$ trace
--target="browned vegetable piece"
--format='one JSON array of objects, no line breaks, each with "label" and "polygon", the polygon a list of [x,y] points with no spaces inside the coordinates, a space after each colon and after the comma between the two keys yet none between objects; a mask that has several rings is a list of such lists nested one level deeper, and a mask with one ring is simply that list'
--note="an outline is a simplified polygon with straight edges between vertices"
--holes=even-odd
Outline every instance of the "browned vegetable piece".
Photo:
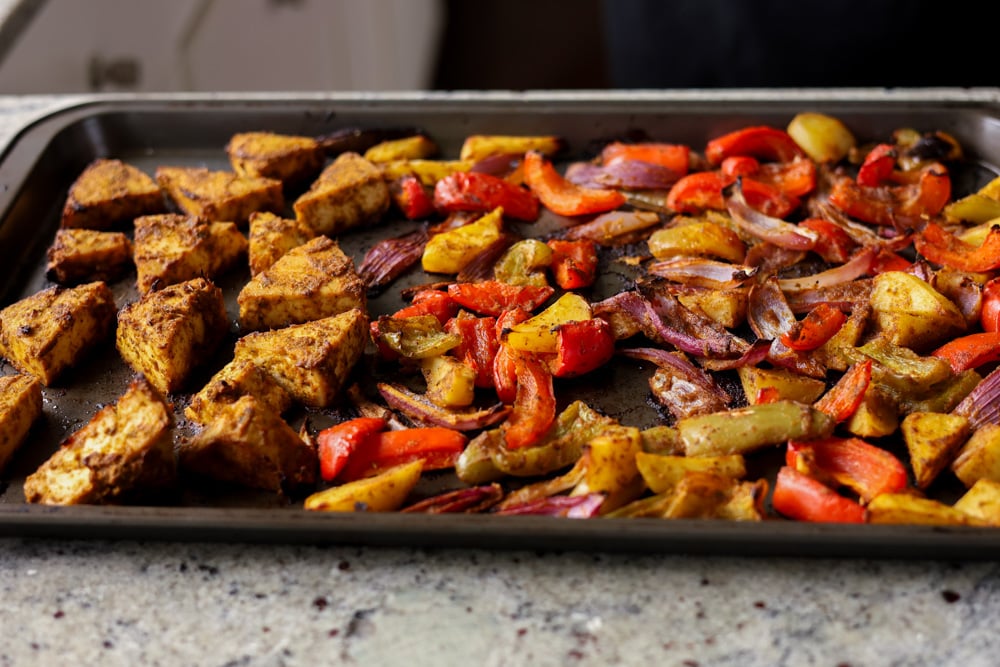
[{"label": "browned vegetable piece", "polygon": [[291,406],[292,400],[286,391],[249,359],[238,359],[230,362],[215,374],[211,379],[198,393],[194,395],[185,410],[185,416],[196,423],[207,424],[211,419],[216,409],[226,404],[234,402],[244,395],[253,395],[259,405],[264,405],[277,414],[282,414]]},{"label": "browned vegetable piece", "polygon": [[979,427],[962,447],[951,465],[953,472],[967,487],[971,487],[974,483],[981,479],[989,479],[1000,483],[1000,425],[992,424],[986,424]]},{"label": "browned vegetable piece", "polygon": [[113,293],[104,282],[98,281],[71,288],[57,287],[48,288],[13,304],[0,311],[0,354],[19,370],[34,376],[47,386],[51,386],[66,369],[76,364],[84,352],[106,338],[114,326],[116,307]]},{"label": "browned vegetable piece", "polygon": [[240,325],[244,329],[249,331],[281,327],[315,320],[355,309],[366,309],[366,288],[355,270],[353,260],[345,255],[336,242],[325,236],[319,236],[291,250],[278,259],[271,267],[254,277],[243,287],[238,296]]},{"label": "browned vegetable piece", "polygon": [[892,394],[884,389],[880,384],[873,382],[869,386],[864,395],[860,404],[844,425],[850,433],[862,438],[881,437],[891,435],[899,426],[899,414],[896,402]]},{"label": "browned vegetable piece", "polygon": [[651,454],[640,451],[636,456],[636,466],[650,490],[657,494],[671,491],[690,472],[706,472],[729,478],[740,479],[746,475],[746,466],[744,456],[737,454],[720,456],[696,457]]},{"label": "browned vegetable piece", "polygon": [[54,241],[47,252],[47,277],[61,284],[68,285],[101,280],[112,281],[122,276],[132,264],[132,243],[123,232],[109,232],[78,228],[58,229]]},{"label": "browned vegetable piece", "polygon": [[42,397],[41,384],[37,379],[27,375],[15,374],[0,377],[0,473],[26,438],[31,427],[42,413]]},{"label": "browned vegetable piece", "polygon": [[209,360],[228,333],[228,322],[221,289],[204,278],[197,278],[144,295],[140,300],[124,306],[119,314],[116,338],[116,346],[124,361],[141,374],[159,391],[165,394],[180,390],[193,370]]},{"label": "browned vegetable piece", "polygon": [[390,199],[388,187],[379,168],[356,153],[349,152],[342,154],[323,170],[310,189],[296,200],[293,206],[297,219],[307,224],[318,234],[334,235],[356,226],[376,222],[389,209]]},{"label": "browned vegetable piece", "polygon": [[888,271],[875,276],[871,302],[876,332],[881,333],[890,343],[910,348],[918,352],[927,351],[937,344],[965,331],[967,322],[957,306],[919,277],[899,271]]},{"label": "browned vegetable piece", "polygon": [[142,215],[158,213],[164,210],[165,206],[163,194],[159,186],[151,177],[135,167],[118,160],[110,159],[98,159],[90,163],[71,186],[61,217],[61,227],[107,229],[122,221],[130,220]]},{"label": "browned vegetable piece", "polygon": [[979,521],[995,526],[1000,524],[1000,482],[984,478],[975,482],[972,486],[953,506],[956,510],[961,511]]},{"label": "browned vegetable piece", "polygon": [[810,404],[816,401],[823,393],[826,387],[825,382],[782,369],[761,368],[754,366],[743,366],[738,369],[738,374],[749,404],[755,404],[759,402],[758,398],[763,390],[772,390],[776,392],[778,398],[796,401],[800,403]]},{"label": "browned vegetable piece", "polygon": [[215,278],[236,265],[247,253],[247,240],[232,222],[210,222],[199,217],[171,214],[139,217],[135,222],[134,254],[139,292],[145,293],[197,277]]},{"label": "browned vegetable piece", "polygon": [[393,467],[377,475],[330,488],[311,495],[304,501],[304,509],[316,511],[347,512],[380,512],[397,510],[402,506],[420,478],[423,466],[422,458],[414,461]]},{"label": "browned vegetable piece", "polygon": [[206,168],[161,166],[157,168],[155,176],[158,183],[183,213],[215,222],[231,222],[245,228],[251,213],[258,211],[280,212],[284,207],[284,199],[282,181],[269,178],[247,177],[231,172],[210,170]]},{"label": "browned vegetable piece", "polygon": [[931,484],[941,471],[949,465],[958,449],[967,439],[969,432],[969,423],[967,418],[957,415],[925,412],[915,412],[906,416],[900,425],[903,438],[908,449],[917,487],[924,490]]},{"label": "browned vegetable piece", "polygon": [[808,439],[826,437],[832,434],[834,424],[831,418],[810,406],[787,400],[781,400],[776,402],[749,406],[744,408],[681,419],[676,425],[680,440],[688,456],[716,456],[747,453],[765,446],[779,444],[791,439]]},{"label": "browned vegetable piece", "polygon": [[168,488],[176,481],[176,463],[171,434],[173,419],[171,408],[146,380],[139,378],[133,382],[115,404],[104,407],[83,427],[71,435],[43,465],[26,479],[24,489],[26,502],[57,505],[114,503]]},{"label": "browned vegetable piece", "polygon": [[586,445],[581,459],[585,477],[573,490],[572,495],[585,495],[589,493],[602,493],[605,497],[600,512],[604,514],[630,502],[642,495],[646,488],[645,482],[639,473],[636,463],[636,456],[641,453],[641,438],[639,429],[632,427],[618,427],[594,438]]},{"label": "browned vegetable piece", "polygon": [[754,482],[740,482],[730,477],[706,472],[688,472],[680,481],[670,495],[671,501],[662,514],[663,518],[697,518],[760,521],[764,515],[762,504],[767,491],[767,484],[765,480]]},{"label": "browned vegetable piece", "polygon": [[279,180],[285,183],[296,183],[313,177],[323,167],[325,152],[321,144],[315,139],[310,137],[263,132],[247,132],[233,135],[225,148],[234,172],[243,177],[260,177]]},{"label": "browned vegetable piece", "polygon": [[281,217],[269,212],[253,212],[249,220],[249,262],[251,275],[255,276],[269,268],[282,256],[289,251],[311,240],[315,235],[311,227],[300,221]]},{"label": "browned vegetable piece", "polygon": [[906,493],[885,493],[877,496],[867,505],[869,522],[875,524],[941,525],[966,525],[977,522],[974,518],[961,511],[939,501]]},{"label": "browned vegetable piece", "polygon": [[277,492],[316,483],[318,468],[317,451],[302,439],[281,417],[251,395],[244,395],[234,402],[218,406],[204,429],[182,444],[178,452],[181,468],[202,476],[256,488]]}]

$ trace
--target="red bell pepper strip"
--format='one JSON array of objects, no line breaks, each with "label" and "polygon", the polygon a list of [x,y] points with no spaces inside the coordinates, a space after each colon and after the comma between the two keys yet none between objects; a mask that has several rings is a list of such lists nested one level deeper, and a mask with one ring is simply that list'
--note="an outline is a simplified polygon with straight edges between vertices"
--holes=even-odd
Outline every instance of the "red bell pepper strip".
[{"label": "red bell pepper strip", "polygon": [[534,355],[525,353],[515,353],[514,360],[517,380],[516,393],[511,414],[501,427],[506,447],[510,449],[517,449],[530,446],[538,442],[554,423],[556,416],[556,403],[552,376],[545,364]]},{"label": "red bell pepper strip", "polygon": [[842,311],[824,303],[820,303],[801,320],[788,331],[782,334],[780,338],[781,342],[791,349],[799,351],[808,351],[816,349],[822,345],[834,335],[846,321],[847,317]]},{"label": "red bell pepper strip", "polygon": [[748,156],[731,156],[721,162],[720,170],[725,179],[734,181],[739,177],[748,177],[753,178],[760,170],[761,166],[759,161],[755,158]]},{"label": "red bell pepper strip", "polygon": [[935,164],[922,169],[916,182],[907,185],[869,187],[859,185],[852,179],[845,177],[836,182],[830,192],[830,202],[847,215],[871,224],[893,227],[895,221],[937,216],[949,201],[951,194],[951,179],[943,165]]},{"label": "red bell pepper strip", "polygon": [[994,278],[989,280],[983,285],[981,299],[982,303],[980,317],[980,321],[982,328],[986,331],[993,332],[1000,331],[1000,278]]},{"label": "red bell pepper strip", "polygon": [[899,254],[887,249],[881,249],[877,254],[870,269],[870,274],[875,275],[890,271],[906,271],[914,264]]},{"label": "red bell pepper strip", "polygon": [[798,157],[806,157],[805,153],[786,131],[768,126],[756,126],[735,131],[709,141],[706,147],[705,155],[711,165],[719,165],[725,158],[733,156],[750,156],[762,160],[786,162]]},{"label": "red bell pepper strip", "polygon": [[895,493],[904,490],[908,483],[907,471],[901,461],[888,451],[857,438],[831,438],[801,442],[789,441],[786,456],[786,464],[800,471],[804,471],[821,479],[825,478],[854,490],[865,504],[881,493]]},{"label": "red bell pepper strip", "polygon": [[976,333],[956,338],[941,346],[932,352],[931,356],[947,360],[956,374],[961,373],[969,369],[978,367],[988,363],[1000,360],[1000,333],[993,331]]},{"label": "red bell pepper strip", "polygon": [[815,190],[817,183],[817,171],[815,163],[809,158],[799,158],[786,162],[763,164],[751,178],[756,181],[776,188],[789,197],[804,197]]},{"label": "red bell pepper strip", "polygon": [[321,478],[327,482],[333,481],[343,470],[349,459],[362,443],[372,436],[386,429],[388,424],[385,419],[378,417],[360,417],[343,422],[320,431],[317,438]]},{"label": "red bell pepper strip", "polygon": [[479,212],[488,212],[503,206],[504,215],[516,219],[531,222],[537,220],[539,213],[539,200],[531,191],[490,174],[478,172],[457,172],[444,177],[436,183],[434,190],[434,206],[442,212],[470,211]]},{"label": "red bell pepper strip", "polygon": [[548,364],[551,372],[554,377],[575,377],[592,371],[608,362],[615,354],[615,338],[610,324],[602,318],[593,318],[589,320],[567,322],[557,327],[557,350],[555,358]]},{"label": "red bell pepper strip", "polygon": [[635,160],[659,165],[667,168],[676,173],[678,177],[685,175],[689,170],[690,147],[686,145],[648,142],[629,144],[618,142],[613,142],[606,145],[602,151],[601,160],[603,164],[609,165],[622,161]]},{"label": "red bell pepper strip", "polygon": [[552,239],[546,243],[553,251],[550,268],[557,283],[562,289],[569,290],[583,288],[591,286],[596,278],[598,263],[598,257],[595,242],[590,240],[566,240]]},{"label": "red bell pepper strip", "polygon": [[770,386],[759,389],[755,400],[754,404],[758,405],[763,404],[774,403],[782,399],[780,392],[776,387]]},{"label": "red bell pepper strip", "polygon": [[786,465],[779,470],[772,498],[772,504],[775,510],[787,517],[802,521],[836,523],[864,523],[866,519],[866,511],[858,502],[842,496],[820,482]]},{"label": "red bell pepper strip", "polygon": [[1000,268],[1000,225],[991,228],[982,244],[978,247],[965,243],[934,222],[927,224],[914,240],[915,249],[930,262],[962,271],[977,272],[985,272]]},{"label": "red bell pepper strip", "polygon": [[378,432],[364,441],[349,458],[339,478],[345,482],[352,481],[377,474],[392,467],[419,459],[424,462],[424,470],[437,470],[453,467],[464,449],[468,439],[461,432],[443,427],[422,427]]},{"label": "red bell pepper strip", "polygon": [[802,227],[816,232],[819,237],[812,250],[827,262],[836,263],[846,263],[852,256],[857,244],[843,228],[832,222],[819,218],[809,218],[797,223]]},{"label": "red bell pepper strip", "polygon": [[433,198],[427,187],[422,184],[415,176],[407,175],[393,181],[389,185],[390,194],[393,201],[407,219],[412,220],[426,218],[432,215],[435,210]]},{"label": "red bell pepper strip", "polygon": [[496,331],[496,319],[492,317],[477,317],[460,314],[446,323],[445,330],[450,333],[456,333],[462,337],[462,343],[452,351],[455,356],[470,364],[476,371],[475,386],[482,388],[494,387],[493,364],[499,350],[499,342]]},{"label": "red bell pepper strip", "polygon": [[438,290],[427,289],[416,292],[409,306],[403,308],[393,313],[392,317],[398,319],[423,315],[433,315],[440,321],[442,325],[457,314],[459,306],[448,293]]},{"label": "red bell pepper strip", "polygon": [[876,187],[882,185],[891,178],[896,162],[896,150],[894,145],[882,143],[877,145],[869,152],[859,170],[856,181],[860,186]]},{"label": "red bell pepper strip", "polygon": [[525,182],[545,207],[557,214],[567,216],[574,216],[605,212],[617,208],[626,202],[625,196],[616,190],[582,188],[565,179],[542,154],[536,151],[528,151],[523,162]]},{"label": "red bell pepper strip", "polygon": [[503,341],[503,331],[513,325],[526,320],[530,317],[530,313],[522,308],[515,308],[506,311],[497,318],[496,329],[496,336],[499,342],[498,349],[493,361],[493,383],[500,401],[508,405],[515,401],[518,382],[516,363],[517,352]]},{"label": "red bell pepper strip", "polygon": [[519,307],[530,311],[535,309],[551,297],[555,290],[551,286],[528,285],[514,285],[494,280],[488,280],[471,283],[455,283],[448,286],[448,294],[459,305],[474,312],[495,317],[510,309]]},{"label": "red bell pepper strip", "polygon": [[[666,201],[667,207],[678,213],[697,214],[707,209],[718,210],[726,210],[723,189],[736,180],[727,178],[718,171],[691,173],[676,183],[669,192]],[[801,204],[797,198],[787,196],[772,186],[747,178],[742,179],[742,188],[744,196],[751,207],[772,217],[785,218]]]},{"label": "red bell pepper strip", "polygon": [[872,368],[873,363],[870,358],[851,366],[835,385],[812,406],[832,418],[834,422],[839,423],[844,421],[854,414],[861,402],[871,382]]}]

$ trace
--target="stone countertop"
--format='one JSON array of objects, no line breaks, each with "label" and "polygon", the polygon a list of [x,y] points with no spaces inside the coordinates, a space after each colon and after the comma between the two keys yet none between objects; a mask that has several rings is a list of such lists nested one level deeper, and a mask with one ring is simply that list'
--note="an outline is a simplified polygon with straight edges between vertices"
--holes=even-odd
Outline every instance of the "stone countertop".
[{"label": "stone countertop", "polygon": [[[76,541],[0,538],[0,667],[75,663],[113,665],[305,665],[309,664],[412,665],[715,665],[744,667],[786,665],[995,665],[996,630],[1000,617],[1000,568],[993,562],[784,559],[527,552],[114,541]],[[73,97],[0,97],[0,146],[27,121]]]}]

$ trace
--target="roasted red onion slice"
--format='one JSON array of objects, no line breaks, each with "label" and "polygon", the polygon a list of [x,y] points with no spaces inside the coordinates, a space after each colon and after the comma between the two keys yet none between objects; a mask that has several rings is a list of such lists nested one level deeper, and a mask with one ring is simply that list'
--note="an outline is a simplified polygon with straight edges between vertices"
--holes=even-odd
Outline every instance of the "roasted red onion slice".
[{"label": "roasted red onion slice", "polygon": [[657,348],[633,348],[619,351],[621,355],[630,358],[650,361],[659,367],[650,380],[650,387],[655,397],[677,419],[725,410],[731,401],[731,396],[722,389],[708,373],[694,365],[680,353],[667,351]]},{"label": "roasted red onion slice", "polygon": [[655,190],[667,190],[679,180],[680,175],[664,166],[636,160],[621,160],[605,166],[587,162],[577,162],[569,165],[565,173],[566,179],[579,186],[598,189],[615,188]]},{"label": "roasted red onion slice", "polygon": [[446,427],[461,431],[477,430],[494,425],[504,420],[512,409],[502,404],[497,404],[487,409],[459,411],[441,407],[426,398],[399,385],[390,383],[378,383],[378,390],[389,405],[415,421],[423,424]]},{"label": "roasted red onion slice", "polygon": [[735,224],[744,231],[773,245],[792,250],[811,250],[819,238],[815,232],[767,215],[750,207],[747,203],[742,191],[742,180],[738,178],[736,182],[724,189],[724,196],[727,208]]},{"label": "roasted red onion slice", "polygon": [[861,279],[845,283],[840,283],[826,287],[796,291],[790,291],[786,293],[787,303],[794,313],[800,314],[809,312],[821,303],[834,307],[846,312],[852,311],[858,304],[866,302],[870,299],[872,290],[872,279]]},{"label": "roasted red onion slice", "polygon": [[816,274],[797,278],[781,279],[777,281],[779,287],[785,291],[798,291],[824,288],[850,282],[870,272],[878,254],[874,248],[863,248],[844,264]]},{"label": "roasted red onion slice", "polygon": [[781,342],[781,336],[792,329],[797,321],[780,288],[776,278],[772,277],[765,281],[754,285],[750,291],[747,312],[748,324],[759,338],[772,340],[767,360],[772,363],[811,377],[822,378],[826,376],[826,368],[818,361],[807,354],[792,349]]},{"label": "roasted red onion slice", "polygon": [[588,239],[601,244],[611,243],[617,237],[647,229],[660,223],[660,218],[658,214],[651,212],[627,211],[616,210],[602,214],[591,221],[568,229],[563,237],[571,240]]},{"label": "roasted red onion slice", "polygon": [[952,413],[969,419],[971,429],[975,430],[986,424],[1000,424],[1000,367],[991,372],[956,406]]},{"label": "roasted red onion slice", "polygon": [[592,493],[578,496],[556,496],[505,508],[493,513],[497,515],[539,515],[572,518],[591,518],[598,515],[600,508],[604,501],[604,495],[599,493]]},{"label": "roasted red onion slice", "polygon": [[402,513],[419,513],[432,514],[455,513],[474,513],[483,511],[495,505],[503,496],[503,489],[497,482],[473,487],[459,489],[430,497],[402,509]]},{"label": "roasted red onion slice", "polygon": [[388,284],[420,260],[429,237],[424,228],[396,238],[380,241],[367,252],[358,269],[358,273],[368,289],[378,289]]},{"label": "roasted red onion slice", "polygon": [[516,169],[523,159],[523,154],[500,154],[486,157],[480,160],[473,165],[470,171],[484,173],[499,177],[505,177]]},{"label": "roasted red onion slice", "polygon": [[738,265],[702,258],[680,257],[650,263],[647,267],[647,273],[663,278],[688,285],[720,289],[736,287],[743,284],[758,272],[756,267]]}]

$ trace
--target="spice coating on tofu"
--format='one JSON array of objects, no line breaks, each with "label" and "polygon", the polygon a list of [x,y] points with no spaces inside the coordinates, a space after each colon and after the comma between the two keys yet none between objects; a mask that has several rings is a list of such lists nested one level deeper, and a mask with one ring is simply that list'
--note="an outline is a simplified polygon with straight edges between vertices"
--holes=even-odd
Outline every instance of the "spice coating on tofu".
[{"label": "spice coating on tofu", "polygon": [[294,399],[309,407],[327,407],[336,400],[350,372],[360,358],[368,337],[368,317],[364,310],[354,309],[341,314],[272,331],[250,333],[239,340],[235,347],[235,360],[252,360]]},{"label": "spice coating on tofu", "polygon": [[325,157],[323,146],[315,139],[309,137],[262,132],[248,132],[233,135],[227,145],[226,150],[232,168],[239,175],[246,177],[261,177],[280,180],[285,183],[295,183],[314,176],[322,168]]},{"label": "spice coating on tofu", "polygon": [[149,294],[123,307],[118,316],[116,346],[124,361],[135,370],[143,374],[156,389],[165,394],[180,390],[191,372],[199,365],[209,360],[229,331],[222,290],[204,278],[196,278]]},{"label": "spice coating on tofu", "polygon": [[134,254],[139,292],[143,294],[200,276],[214,278],[234,266],[246,255],[248,242],[233,222],[210,222],[202,218],[173,214],[141,217],[135,220]]},{"label": "spice coating on tofu", "polygon": [[284,207],[283,185],[279,180],[267,178],[241,176],[235,173],[222,171],[212,171],[206,168],[161,166],[156,171],[156,181],[178,207],[185,213],[218,222],[232,222],[244,227],[253,211],[265,211],[280,212]]},{"label": "spice coating on tofu", "polygon": [[310,225],[317,233],[331,235],[364,224],[376,221],[388,210],[390,203],[389,189],[379,168],[355,152],[347,152],[342,154],[328,166],[323,171],[307,192],[300,196],[294,203],[296,218]]},{"label": "spice coating on tofu", "polygon": [[111,282],[122,276],[130,266],[132,261],[132,245],[125,233],[78,228],[58,229],[54,241],[47,251],[47,277],[63,285],[102,280]]},{"label": "spice coating on tofu", "polygon": [[105,339],[113,328],[116,311],[114,296],[105,282],[97,281],[71,288],[58,286],[46,289],[11,305],[0,311],[0,356],[4,357],[16,368],[37,378],[46,386],[51,386],[66,369],[76,364],[83,352]]},{"label": "spice coating on tofu", "polygon": [[249,359],[237,359],[230,362],[216,373],[200,391],[193,396],[184,413],[189,420],[204,425],[210,421],[219,407],[236,401],[244,395],[252,395],[259,405],[264,405],[277,414],[282,414],[292,405],[292,399],[286,391]]},{"label": "spice coating on tofu", "polygon": [[249,244],[249,262],[251,275],[255,276],[270,267],[284,254],[314,238],[315,234],[310,226],[298,220],[285,218],[268,212],[255,212],[250,216],[248,240]]},{"label": "spice coating on tofu", "polygon": [[42,394],[40,381],[30,376],[19,374],[0,377],[0,473],[24,441],[33,423],[42,415]]},{"label": "spice coating on tofu", "polygon": [[69,189],[67,200],[62,211],[61,226],[67,228],[108,229],[120,222],[130,220],[142,215],[158,213],[165,210],[164,196],[160,187],[151,177],[140,170],[119,160],[99,159],[90,163]]},{"label": "spice coating on tofu", "polygon": [[172,439],[173,414],[170,407],[146,380],[140,378],[133,381],[116,403],[102,408],[88,423],[65,440],[60,448],[34,473],[27,478],[24,485],[25,498],[30,503],[61,505],[110,503],[137,493],[141,493],[169,487],[176,479],[176,463]]},{"label": "spice coating on tofu", "polygon": [[257,330],[281,327],[311,321],[338,314],[355,308],[364,310],[366,306],[366,287],[354,268],[353,260],[343,253],[338,244],[327,237],[320,236],[288,252],[264,272],[255,276],[241,291],[238,297],[241,327],[245,330]]}]

